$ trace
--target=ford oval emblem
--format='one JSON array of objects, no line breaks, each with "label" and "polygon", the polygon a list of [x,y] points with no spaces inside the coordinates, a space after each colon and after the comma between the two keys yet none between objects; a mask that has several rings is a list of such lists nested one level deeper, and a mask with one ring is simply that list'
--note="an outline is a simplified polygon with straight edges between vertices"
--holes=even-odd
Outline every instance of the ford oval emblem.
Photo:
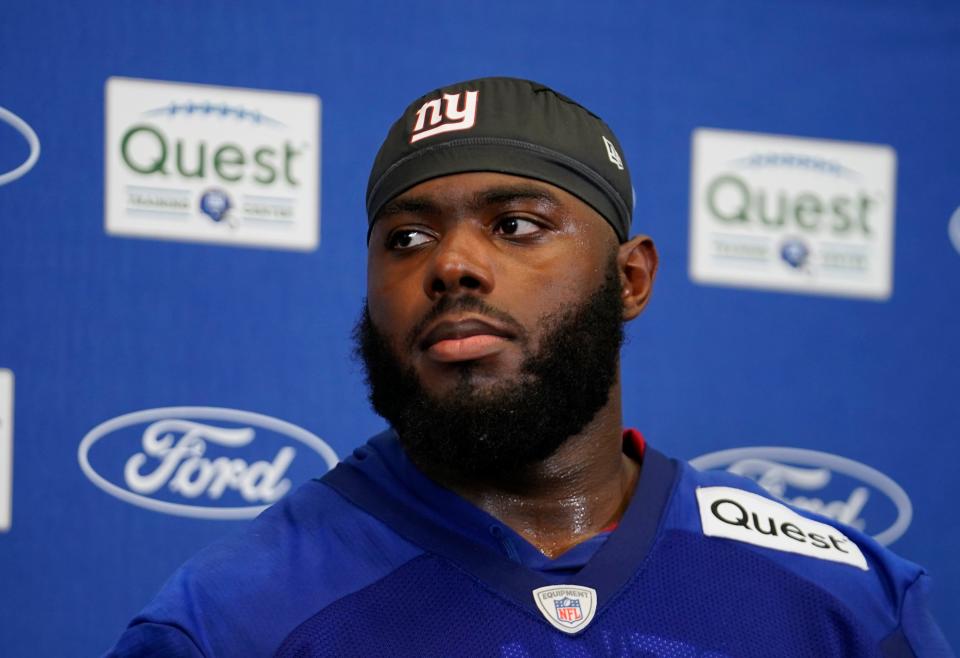
[{"label": "ford oval emblem", "polygon": [[761,446],[730,449],[706,454],[690,460],[690,464],[699,470],[721,469],[753,479],[771,494],[794,506],[823,515],[868,533],[880,544],[889,545],[904,534],[912,520],[912,504],[904,489],[888,476],[857,461],[828,453],[805,449]]},{"label": "ford oval emblem", "polygon": [[137,411],[108,420],[89,431],[81,440],[78,450],[79,465],[88,479],[99,488],[120,500],[154,511],[181,516],[212,519],[242,519],[254,517],[289,491],[294,484],[319,475],[333,467],[338,461],[336,454],[321,438],[291,423],[254,412],[212,407],[170,407]]}]

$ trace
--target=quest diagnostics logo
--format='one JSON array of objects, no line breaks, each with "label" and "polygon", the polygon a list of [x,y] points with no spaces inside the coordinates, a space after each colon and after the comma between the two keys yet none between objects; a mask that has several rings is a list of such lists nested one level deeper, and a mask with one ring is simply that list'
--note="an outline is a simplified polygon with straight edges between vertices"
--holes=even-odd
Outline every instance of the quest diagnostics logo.
[{"label": "quest diagnostics logo", "polygon": [[886,300],[892,292],[892,266],[896,154],[887,146],[698,128],[693,135],[691,191],[690,278],[703,283]]},{"label": "quest diagnostics logo", "polygon": [[700,456],[690,461],[691,465],[700,470],[720,469],[752,479],[773,496],[798,508],[822,515],[867,533],[883,545],[889,545],[905,533],[912,520],[912,504],[904,489],[888,476],[859,462],[832,454],[805,449],[778,447],[747,447],[720,451]]},{"label": "quest diagnostics logo", "polygon": [[181,516],[214,519],[244,519],[254,517],[297,485],[332,468],[338,461],[336,454],[322,439],[296,425],[265,415],[239,410],[209,407],[173,407],[138,411],[109,420],[93,428],[83,438],[77,451],[80,468],[93,484],[120,500],[154,511]]},{"label": "quest diagnostics logo", "polygon": [[301,250],[316,249],[319,239],[320,101],[312,95],[112,77],[106,83],[105,227],[108,234],[115,235]]}]

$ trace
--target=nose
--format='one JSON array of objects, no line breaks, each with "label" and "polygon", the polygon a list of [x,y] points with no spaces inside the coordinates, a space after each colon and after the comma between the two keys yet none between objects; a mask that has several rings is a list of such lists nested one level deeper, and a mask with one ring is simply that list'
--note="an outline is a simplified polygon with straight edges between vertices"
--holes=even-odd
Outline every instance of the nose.
[{"label": "nose", "polygon": [[489,247],[476,228],[461,225],[446,232],[435,249],[424,280],[424,291],[431,300],[435,300],[442,295],[470,292],[486,295],[494,289],[494,275],[489,256]]}]

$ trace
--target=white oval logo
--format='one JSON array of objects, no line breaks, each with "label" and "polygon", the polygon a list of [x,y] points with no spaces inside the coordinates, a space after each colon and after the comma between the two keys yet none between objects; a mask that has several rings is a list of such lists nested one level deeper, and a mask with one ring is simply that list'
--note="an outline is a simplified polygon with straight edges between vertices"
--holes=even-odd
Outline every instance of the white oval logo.
[{"label": "white oval logo", "polygon": [[[154,511],[181,516],[212,519],[244,519],[254,517],[289,491],[299,471],[303,479],[321,474],[311,468],[319,462],[324,472],[336,465],[338,458],[332,449],[319,437],[291,423],[253,412],[213,407],[170,407],[138,411],[111,419],[90,430],[81,440],[78,450],[78,461],[83,472],[95,485],[118,499]],[[304,455],[316,454],[319,458],[298,458],[298,443],[310,449]],[[99,470],[92,467],[91,462],[99,464]]]},{"label": "white oval logo", "polygon": [[[753,479],[771,494],[796,507],[820,514],[869,533],[882,545],[889,545],[904,534],[912,519],[912,505],[905,491],[893,480],[879,471],[856,461],[828,453],[804,449],[760,446],[724,450],[700,456],[689,462],[699,470],[721,469]],[[890,521],[876,523],[874,514],[865,519],[864,511],[875,490],[886,497]],[[871,525],[883,527],[882,531],[874,532]],[[883,504],[873,499],[874,507],[879,507]],[[838,482],[845,477],[853,482]],[[839,496],[830,500],[825,494]]]},{"label": "white oval logo", "polygon": [[0,186],[14,181],[26,174],[36,163],[40,154],[40,142],[35,132],[28,124],[15,114],[0,106],[0,121],[4,121],[19,132],[27,141],[30,149],[30,153],[25,161],[11,171],[0,174]]}]

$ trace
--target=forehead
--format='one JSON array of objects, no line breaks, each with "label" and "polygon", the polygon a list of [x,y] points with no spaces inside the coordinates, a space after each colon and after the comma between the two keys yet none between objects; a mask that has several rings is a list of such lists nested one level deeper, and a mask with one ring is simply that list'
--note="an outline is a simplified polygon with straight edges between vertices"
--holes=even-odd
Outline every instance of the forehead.
[{"label": "forehead", "polygon": [[415,213],[478,211],[494,206],[517,204],[536,207],[540,211],[579,218],[600,228],[605,227],[612,233],[612,229],[598,212],[576,196],[559,187],[536,179],[492,172],[468,172],[435,178],[419,184],[403,192],[386,204],[377,215],[377,221],[399,214]]}]

